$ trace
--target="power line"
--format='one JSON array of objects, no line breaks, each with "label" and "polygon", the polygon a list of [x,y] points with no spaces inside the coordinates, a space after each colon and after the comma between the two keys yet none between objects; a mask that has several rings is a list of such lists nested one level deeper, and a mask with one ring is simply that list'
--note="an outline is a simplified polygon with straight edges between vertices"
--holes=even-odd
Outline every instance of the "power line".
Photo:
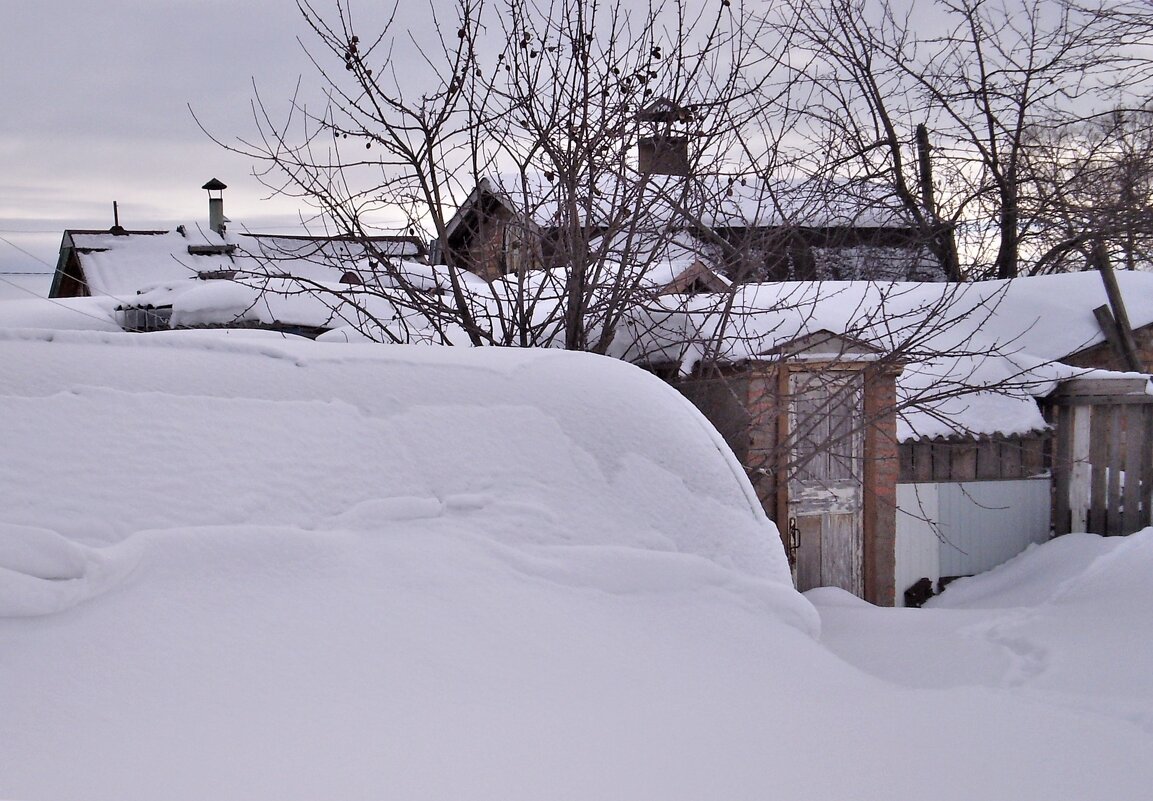
[{"label": "power line", "polygon": [[7,284],[21,291],[31,295],[37,299],[45,301],[75,314],[95,320],[102,323],[114,322],[108,317],[99,316],[65,304],[54,298],[46,298],[27,288],[15,282],[7,280],[6,278],[0,277],[0,283]]},{"label": "power line", "polygon": [[17,245],[10,240],[0,235],[0,241],[4,242],[16,250],[51,269],[55,270],[55,265],[51,264],[34,254]]}]

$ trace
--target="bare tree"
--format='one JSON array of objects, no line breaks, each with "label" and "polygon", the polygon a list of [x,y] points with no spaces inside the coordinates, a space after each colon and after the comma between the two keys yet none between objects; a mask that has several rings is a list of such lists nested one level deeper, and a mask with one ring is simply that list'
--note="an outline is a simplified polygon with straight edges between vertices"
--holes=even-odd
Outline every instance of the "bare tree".
[{"label": "bare tree", "polygon": [[[773,96],[788,90],[772,84],[780,49],[765,46],[771,29],[737,2],[710,4],[679,0],[644,9],[619,0],[553,0],[549,2],[460,0],[448,17],[434,14],[426,31],[399,30],[395,14],[370,35],[356,24],[349,0],[335,0],[331,6],[299,0],[299,8],[313,36],[307,45],[327,95],[319,108],[295,97],[284,120],[258,95],[255,105],[258,136],[228,145],[262,162],[269,186],[315,206],[324,231],[364,241],[378,271],[364,286],[382,294],[415,326],[427,325],[441,341],[458,341],[462,331],[472,345],[549,345],[603,352],[610,346],[624,311],[653,286],[647,267],[667,257],[662,243],[678,231],[693,231],[697,248],[732,253],[733,243],[714,234],[706,218],[737,181],[770,174],[778,163],[781,131],[796,117],[773,110]],[[438,244],[438,257],[428,270],[372,252],[372,236],[383,228],[406,230]],[[648,163],[638,151],[672,142],[682,148],[680,169]],[[462,219],[461,207],[479,208],[480,219]],[[469,246],[459,233],[470,226]]]},{"label": "bare tree", "polygon": [[[1140,60],[1090,56],[1085,36],[1109,34],[1113,43],[1127,43],[1141,20],[1099,9],[1093,13],[1062,4],[1054,22],[1036,0],[1019,19],[1010,8],[966,0],[936,4],[950,24],[945,35],[917,36],[910,15],[849,0],[795,6],[783,18],[754,14],[737,4],[704,5],[686,0],[639,10],[627,2],[464,0],[420,32],[394,30],[395,16],[370,35],[357,26],[348,0],[322,7],[298,0],[327,97],[318,110],[296,97],[284,122],[257,98],[258,138],[233,145],[264,162],[270,184],[314,203],[330,230],[361,244],[376,269],[354,292],[298,276],[303,290],[331,294],[341,316],[375,338],[399,342],[426,335],[439,342],[558,347],[624,355],[673,311],[712,303],[708,337],[687,334],[681,345],[696,350],[690,361],[706,366],[732,359],[731,343],[749,341],[748,321],[784,311],[803,321],[808,314],[794,292],[777,295],[768,307],[749,305],[739,285],[764,277],[749,252],[776,247],[733,222],[776,214],[775,237],[795,236],[812,209],[848,200],[849,225],[876,225],[878,209],[903,214],[938,263],[959,271],[951,233],[984,213],[999,236],[997,270],[1014,273],[1022,236],[1019,166],[1027,132],[1060,111],[1060,102],[1095,97]],[[893,361],[941,358],[940,332],[955,326],[955,292],[948,289],[914,310],[875,303],[840,325],[847,337],[862,326]],[[730,292],[658,298],[652,272],[675,250],[729,270]],[[906,135],[914,119],[927,119],[952,137],[935,183],[910,162]],[[378,225],[399,225],[440,245],[433,266],[395,260],[373,241]],[[644,147],[671,142],[681,163],[655,165]],[[803,167],[817,176],[799,194],[786,179]],[[1063,72],[1074,65],[1088,74],[1070,87]],[[418,86],[412,77],[414,61],[426,73]],[[968,345],[958,342],[943,351],[963,355]],[[461,207],[475,208],[475,218],[462,219]],[[469,245],[457,235],[471,225]]]},{"label": "bare tree", "polygon": [[1045,212],[1044,226],[1038,240],[1046,246],[1030,269],[1031,274],[1090,268],[1094,246],[1104,246],[1111,261],[1128,270],[1153,268],[1153,114],[1146,109],[1132,111],[1114,110],[1081,124],[1056,131],[1039,132],[1031,144],[1025,166],[1033,178]]},{"label": "bare tree", "polygon": [[[296,290],[332,297],[333,314],[378,340],[569,348],[613,355],[695,381],[742,407],[738,436],[761,440],[742,454],[757,487],[773,494],[784,485],[824,482],[835,498],[842,480],[861,488],[871,467],[857,442],[881,435],[895,454],[894,417],[907,409],[947,417],[941,403],[978,392],[1024,393],[1050,378],[1029,361],[1013,367],[1014,343],[973,336],[996,309],[999,289],[967,299],[968,283],[936,284],[932,292],[886,282],[833,286],[806,279],[857,277],[830,256],[804,239],[814,228],[856,231],[899,223],[913,232],[905,251],[925,250],[952,277],[1013,276],[1047,212],[1029,154],[1039,131],[1066,129],[1125,81],[1143,79],[1143,61],[1129,49],[1147,21],[1132,7],[1083,9],[1057,0],[941,0],[934,4],[946,23],[927,35],[916,31],[917,18],[887,2],[797,0],[782,14],[747,11],[740,3],[678,0],[643,9],[625,0],[462,0],[422,31],[400,30],[394,16],[370,34],[355,21],[350,0],[298,0],[326,96],[319,108],[296,97],[284,121],[258,96],[255,105],[259,136],[231,145],[266,164],[269,185],[314,204],[328,232],[357,243],[374,268],[352,290],[294,273]],[[828,327],[837,343],[799,383],[780,370],[769,407],[752,401],[744,365],[782,363],[791,357],[778,347]],[[437,244],[431,265],[396,259],[373,237],[381,228],[405,230]],[[662,267],[697,262],[714,269],[715,285],[663,294]],[[871,376],[891,376],[908,364],[925,368],[903,395],[865,401]],[[778,291],[758,291],[757,282],[778,277],[805,279]],[[1011,366],[990,379],[983,368],[1001,357]],[[265,253],[270,275],[283,280],[275,253]]]},{"label": "bare tree", "polygon": [[[912,215],[918,216],[945,259],[948,255],[941,231],[953,231],[968,262],[958,267],[966,276],[1009,278],[1019,275],[1021,258],[1037,256],[1034,240],[1047,234],[1050,214],[1033,172],[1025,167],[1039,132],[1068,129],[1115,105],[1127,106],[1147,93],[1150,77],[1148,45],[1153,17],[1142,2],[1079,3],[1072,0],[940,0],[904,5],[891,0],[830,0],[822,4],[797,0],[778,21],[798,50],[792,64],[812,92],[804,98],[813,126],[815,165],[871,181],[884,181]],[[925,124],[928,135],[916,144],[913,131]]]}]

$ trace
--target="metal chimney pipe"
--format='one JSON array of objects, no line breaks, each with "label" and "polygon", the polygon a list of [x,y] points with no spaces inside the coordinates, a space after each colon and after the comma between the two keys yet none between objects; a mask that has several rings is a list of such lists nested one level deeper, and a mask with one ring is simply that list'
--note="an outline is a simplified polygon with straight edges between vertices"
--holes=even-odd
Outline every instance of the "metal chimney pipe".
[{"label": "metal chimney pipe", "polygon": [[202,187],[209,192],[209,228],[223,236],[225,229],[226,219],[224,215],[222,192],[227,186],[214,177]]}]

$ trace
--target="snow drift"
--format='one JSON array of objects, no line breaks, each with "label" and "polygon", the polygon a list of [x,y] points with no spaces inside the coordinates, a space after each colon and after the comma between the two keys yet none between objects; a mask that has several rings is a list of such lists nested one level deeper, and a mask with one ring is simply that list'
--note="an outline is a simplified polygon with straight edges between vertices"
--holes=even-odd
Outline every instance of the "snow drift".
[{"label": "snow drift", "polygon": [[[8,435],[9,455],[0,466],[0,484],[22,501],[3,512],[9,524],[44,527],[44,548],[60,550],[58,533],[89,545],[119,542],[139,533],[191,527],[290,525],[309,529],[389,532],[416,526],[466,532],[513,547],[602,546],[692,555],[788,588],[790,576],[775,532],[724,442],[694,408],[663,384],[632,366],[590,355],[524,350],[466,350],[319,344],[272,335],[238,336],[191,332],[142,337],[61,332],[0,340],[0,353],[11,371],[0,405],[4,420],[17,421]],[[100,561],[76,544],[68,557],[72,573],[43,580],[86,578],[80,564]],[[6,564],[0,550],[0,566],[30,575],[22,557]],[[25,527],[19,540],[36,539]]]},{"label": "snow drift", "polygon": [[393,799],[751,801],[757,799],[1145,798],[1153,779],[1148,730],[1095,707],[1083,709],[977,684],[914,691],[869,675],[834,657],[815,638],[815,609],[790,587],[778,539],[718,436],[685,401],[637,369],[605,359],[552,352],[427,349],[311,343],[217,331],[137,336],[94,332],[6,332],[0,339],[6,373],[0,403],[5,432],[0,488],[0,797],[52,801]]},{"label": "snow drift", "polygon": [[922,610],[880,610],[830,588],[805,593],[822,610],[823,640],[848,661],[884,679],[918,687],[950,688],[979,686],[1011,693],[1036,703],[1072,709],[1102,719],[1112,719],[1120,730],[1135,727],[1153,737],[1153,646],[1147,612],[1153,608],[1153,531],[1153,527],[1123,538],[1071,533],[1034,547],[988,573],[956,581]]}]

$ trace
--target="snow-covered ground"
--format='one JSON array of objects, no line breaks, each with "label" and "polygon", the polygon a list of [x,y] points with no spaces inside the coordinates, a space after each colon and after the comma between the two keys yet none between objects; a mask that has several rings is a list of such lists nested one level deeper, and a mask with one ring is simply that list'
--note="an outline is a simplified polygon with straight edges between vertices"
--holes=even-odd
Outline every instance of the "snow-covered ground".
[{"label": "snow-covered ground", "polygon": [[1125,538],[1105,538],[1088,534],[1071,534],[1032,548],[1011,561],[980,576],[959,580],[921,609],[878,609],[831,587],[807,592],[821,613],[824,643],[846,661],[882,679],[906,686],[941,689],[981,686],[996,689],[1036,703],[1072,709],[1153,735],[1153,626],[1146,620],[1153,607],[1153,528]]},{"label": "snow-covered ground", "polygon": [[737,464],[693,407],[661,383],[624,363],[579,354],[310,343],[261,333],[183,332],[150,335],[5,329],[0,338],[0,798],[57,800],[526,799],[721,799],[1146,799],[1153,782],[1152,530],[1120,541],[1074,535],[1033,550],[992,574],[956,584],[927,610],[879,610],[833,591],[793,592],[776,532],[760,511]]}]

